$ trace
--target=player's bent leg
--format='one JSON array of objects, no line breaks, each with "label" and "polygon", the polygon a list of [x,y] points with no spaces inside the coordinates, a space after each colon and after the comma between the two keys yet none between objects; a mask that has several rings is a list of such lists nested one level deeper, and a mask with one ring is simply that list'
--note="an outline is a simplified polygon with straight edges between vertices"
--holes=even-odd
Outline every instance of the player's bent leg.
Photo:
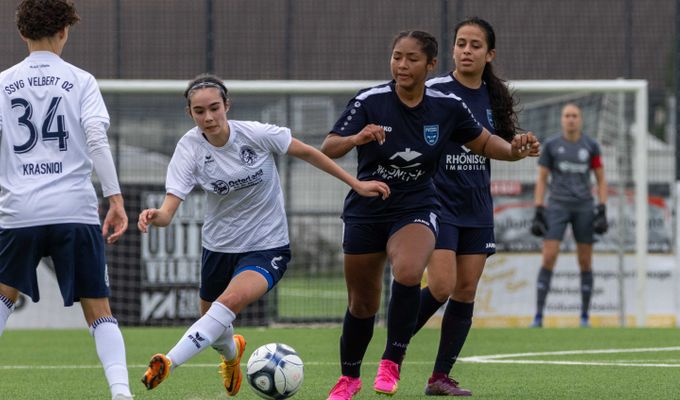
[{"label": "player's bent leg", "polygon": [[374,389],[377,393],[392,395],[398,390],[399,368],[415,328],[417,320],[420,300],[420,284],[423,272],[433,250],[435,243],[434,232],[426,225],[419,223],[410,223],[400,228],[388,239],[387,250],[394,277],[387,315],[387,341],[374,384]]},{"label": "player's bent leg", "polygon": [[456,260],[454,251],[446,249],[435,249],[430,257],[427,268],[427,287],[421,289],[420,296],[420,305],[416,324],[413,335],[414,335],[421,329],[441,306],[446,303],[456,283]]},{"label": "player's bent leg", "polygon": [[85,316],[88,321],[90,332],[94,339],[98,356],[103,367],[106,378],[113,398],[119,397],[120,398],[131,398],[126,360],[126,354],[124,340],[117,321],[111,314],[108,298],[81,298],[80,301]]},{"label": "player's bent leg", "polygon": [[229,396],[235,396],[238,392],[240,388],[242,380],[242,373],[240,367],[240,363],[246,347],[246,341],[242,335],[233,335],[233,342],[235,343],[236,351],[236,356],[232,359],[227,359],[223,356],[219,367],[219,371],[223,378],[224,386]]}]

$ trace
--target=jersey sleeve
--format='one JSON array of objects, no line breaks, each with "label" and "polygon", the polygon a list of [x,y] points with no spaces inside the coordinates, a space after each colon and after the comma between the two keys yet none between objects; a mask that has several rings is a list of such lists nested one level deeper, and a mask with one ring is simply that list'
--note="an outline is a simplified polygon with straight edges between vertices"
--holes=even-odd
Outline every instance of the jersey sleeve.
[{"label": "jersey sleeve", "polygon": [[108,129],[110,123],[110,119],[103,98],[96,81],[92,75],[88,75],[88,79],[84,80],[84,85],[82,89],[81,110],[81,124],[83,127],[93,122],[103,122],[105,125],[105,129]]},{"label": "jersey sleeve", "polygon": [[594,169],[602,168],[603,164],[601,150],[599,143],[597,141],[593,140],[593,153],[591,157],[591,169],[596,170]]},{"label": "jersey sleeve", "polygon": [[174,195],[185,201],[187,195],[193,190],[197,183],[194,172],[194,164],[191,149],[184,141],[180,140],[177,146],[169,164],[166,179],[166,192]]},{"label": "jersey sleeve", "polygon": [[453,128],[454,134],[451,136],[453,141],[460,144],[464,144],[477,138],[482,133],[483,129],[482,125],[477,121],[468,106],[461,100],[456,102],[456,105],[453,111],[452,116],[455,122]]},{"label": "jersey sleeve", "polygon": [[358,100],[355,96],[348,104],[345,110],[333,127],[331,132],[343,136],[350,136],[356,134],[367,125],[367,113],[365,101]]},{"label": "jersey sleeve", "polygon": [[545,145],[540,154],[538,161],[538,165],[546,168],[552,171],[553,159],[551,152],[551,149],[553,141],[547,140]]},{"label": "jersey sleeve", "polygon": [[260,124],[263,131],[262,138],[264,146],[273,153],[282,154],[286,154],[292,140],[292,135],[290,129],[285,127],[282,127],[270,124]]}]

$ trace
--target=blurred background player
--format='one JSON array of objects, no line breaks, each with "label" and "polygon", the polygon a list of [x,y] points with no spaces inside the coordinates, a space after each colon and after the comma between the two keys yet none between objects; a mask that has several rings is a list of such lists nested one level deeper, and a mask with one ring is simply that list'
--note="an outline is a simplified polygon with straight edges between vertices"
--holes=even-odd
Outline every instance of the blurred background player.
[{"label": "blurred background player", "polygon": [[392,267],[393,280],[387,314],[387,341],[374,384],[375,392],[392,395],[397,391],[401,364],[417,321],[422,273],[434,248],[438,227],[437,202],[433,179],[443,148],[451,141],[464,145],[473,152],[490,158],[512,160],[523,158],[537,149],[538,143],[533,135],[518,135],[509,143],[480,126],[460,98],[424,87],[427,76],[435,68],[438,46],[435,38],[428,33],[420,31],[404,31],[393,40],[390,65],[393,81],[360,91],[348,104],[347,108],[324,141],[322,151],[334,158],[343,156],[356,147],[358,158],[358,177],[363,180],[377,178],[391,185],[391,197],[386,200],[359,197],[353,190],[346,197],[343,214],[344,228],[343,242],[345,278],[348,292],[348,308],[345,315],[340,343],[341,376],[328,395],[330,400],[351,399],[361,388],[360,372],[362,360],[373,334],[374,320],[380,304],[384,265],[387,260]]},{"label": "blurred background player", "polygon": [[[109,116],[96,81],[92,75],[64,61],[60,56],[69,36],[70,27],[80,20],[72,2],[64,0],[24,0],[18,6],[16,16],[18,30],[30,53],[23,61],[0,73],[0,132],[2,139],[0,143],[0,335],[21,291],[36,302],[40,299],[36,270],[42,257],[51,257],[65,306],[80,302],[114,399],[130,399],[124,341],[117,323],[110,310],[104,239],[109,243],[115,243],[127,228],[128,221],[106,133],[109,126]],[[109,208],[102,228],[99,217],[97,196],[90,178],[93,166],[101,183],[103,195],[109,200]]]},{"label": "blurred background player", "polygon": [[[487,257],[495,253],[493,206],[490,187],[490,160],[482,156],[471,155],[468,149],[459,144],[448,142],[440,160],[440,166],[434,178],[441,207],[440,228],[435,247],[427,267],[427,286],[421,290],[418,321],[415,329],[416,333],[443,304],[447,303],[442,320],[440,342],[432,374],[426,385],[425,395],[469,396],[472,392],[458,387],[458,382],[448,376],[465,342],[472,323],[473,309],[477,288]],[[514,108],[515,102],[504,81],[495,75],[491,63],[495,57],[495,34],[492,26],[485,20],[474,17],[459,22],[454,31],[453,57],[455,69],[443,76],[428,80],[426,86],[461,97],[478,121],[489,131],[511,142],[518,128]]]},{"label": "blurred background player", "polygon": [[[540,157],[534,197],[536,209],[531,231],[534,235],[543,237],[542,264],[538,274],[537,287],[536,315],[531,326],[542,327],[546,298],[550,288],[550,282],[567,224],[571,224],[576,246],[578,263],[580,268],[580,285],[582,304],[580,323],[582,327],[589,327],[589,307],[593,288],[592,257],[594,233],[603,234],[608,230],[606,215],[607,189],[600,147],[596,140],[582,133],[582,117],[580,108],[574,104],[568,104],[563,107],[561,117],[562,133],[547,140]],[[594,174],[597,182],[598,206],[594,204],[591,187],[591,170]],[[549,175],[550,176],[549,195],[545,207],[544,200]]]},{"label": "blurred background player", "polygon": [[227,89],[219,78],[205,74],[190,82],[184,94],[189,115],[197,125],[185,134],[178,143],[168,168],[166,184],[167,194],[161,207],[143,210],[139,216],[138,227],[142,232],[147,232],[149,225],[164,227],[170,224],[180,204],[197,185],[207,193],[205,221],[202,230],[202,260],[200,294],[201,318],[194,323],[168,353],[154,355],[142,379],[147,389],[153,389],[175,369],[210,345],[222,355],[220,368],[227,394],[232,397],[238,393],[243,378],[239,366],[246,344],[244,336],[233,334],[233,320],[247,305],[257,300],[274,287],[283,275],[291,258],[287,224],[282,191],[274,157],[279,154],[286,154],[303,160],[345,182],[362,196],[389,196],[389,188],[385,183],[374,181],[361,182],[349,174],[318,150],[292,137],[288,128],[255,122],[228,120],[229,102]]}]

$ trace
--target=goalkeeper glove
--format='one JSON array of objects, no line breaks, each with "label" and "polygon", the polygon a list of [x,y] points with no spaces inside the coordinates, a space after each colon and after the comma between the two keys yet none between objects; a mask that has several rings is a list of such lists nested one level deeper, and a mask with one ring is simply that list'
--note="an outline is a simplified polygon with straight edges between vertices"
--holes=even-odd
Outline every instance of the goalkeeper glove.
[{"label": "goalkeeper glove", "polygon": [[535,215],[531,227],[531,233],[536,236],[542,237],[546,234],[548,229],[546,220],[545,215],[545,210],[544,206],[537,206],[535,210]]},{"label": "goalkeeper glove", "polygon": [[608,229],[608,225],[606,215],[606,204],[599,204],[596,208],[595,216],[593,222],[593,229],[596,234],[602,234],[606,233]]}]

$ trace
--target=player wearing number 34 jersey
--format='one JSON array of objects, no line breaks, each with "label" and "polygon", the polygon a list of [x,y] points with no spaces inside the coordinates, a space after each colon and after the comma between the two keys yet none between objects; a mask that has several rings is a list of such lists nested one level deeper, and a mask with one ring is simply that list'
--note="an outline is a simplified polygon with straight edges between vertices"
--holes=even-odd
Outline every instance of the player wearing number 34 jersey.
[{"label": "player wearing number 34 jersey", "polygon": [[[0,148],[0,169],[5,172],[0,175],[0,227],[11,228],[61,223],[99,224],[96,195],[90,179],[94,158],[108,155],[106,132],[109,125],[109,116],[95,80],[92,75],[66,62],[57,55],[48,51],[34,51],[23,61],[0,74],[0,128],[2,132],[2,144]],[[103,184],[103,196],[120,193],[113,168],[103,168],[97,172]],[[103,175],[111,175],[108,180]]]},{"label": "player wearing number 34 jersey", "polygon": [[[112,315],[108,299],[110,293],[105,252],[105,240],[110,244],[116,242],[127,229],[128,221],[106,133],[109,126],[109,116],[95,80],[92,75],[64,61],[60,56],[69,38],[70,27],[80,19],[70,0],[22,0],[17,7],[16,20],[21,39],[26,42],[29,54],[23,61],[0,73],[0,336],[21,292],[38,303],[40,294],[36,271],[42,258],[50,257],[65,307],[80,302],[114,400],[132,399],[128,382],[124,341],[116,320]],[[101,226],[98,212],[99,204],[91,179],[92,168],[97,172],[104,197],[108,198],[109,208]]]}]

